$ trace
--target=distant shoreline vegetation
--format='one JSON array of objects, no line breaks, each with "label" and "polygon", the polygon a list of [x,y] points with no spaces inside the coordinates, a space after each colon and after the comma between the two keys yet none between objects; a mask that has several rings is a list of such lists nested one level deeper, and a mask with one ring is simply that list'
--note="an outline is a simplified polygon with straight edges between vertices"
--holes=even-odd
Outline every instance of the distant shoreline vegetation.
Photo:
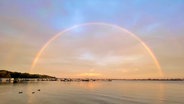
[{"label": "distant shoreline vegetation", "polygon": [[127,79],[120,79],[108,78],[104,79],[106,78],[101,79],[89,78],[58,78],[51,76],[47,75],[33,74],[25,73],[17,72],[13,72],[5,70],[0,70],[0,79],[3,78],[8,78],[21,79],[23,78],[24,80],[30,78],[36,78],[40,79],[45,78],[52,79],[53,81],[53,79],[66,82],[75,81],[107,81],[118,80],[122,81],[120,80],[125,81],[184,81],[184,78],[145,78],[143,79],[139,78],[135,79],[137,78]]},{"label": "distant shoreline vegetation", "polygon": [[47,75],[33,74],[25,73],[17,72],[13,72],[5,70],[0,70],[0,78],[57,78],[52,76]]}]

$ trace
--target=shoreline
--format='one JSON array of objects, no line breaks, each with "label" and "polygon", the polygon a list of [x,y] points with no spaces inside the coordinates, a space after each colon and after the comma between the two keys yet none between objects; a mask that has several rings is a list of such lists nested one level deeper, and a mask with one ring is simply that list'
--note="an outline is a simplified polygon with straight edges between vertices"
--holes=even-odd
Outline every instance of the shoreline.
[{"label": "shoreline", "polygon": [[0,78],[0,84],[7,83],[18,83],[29,82],[33,82],[48,81],[53,81],[68,82],[90,82],[103,81],[107,82],[116,81],[184,81],[184,79],[180,78],[163,79],[149,79],[151,78],[147,79],[103,79],[87,78]]}]

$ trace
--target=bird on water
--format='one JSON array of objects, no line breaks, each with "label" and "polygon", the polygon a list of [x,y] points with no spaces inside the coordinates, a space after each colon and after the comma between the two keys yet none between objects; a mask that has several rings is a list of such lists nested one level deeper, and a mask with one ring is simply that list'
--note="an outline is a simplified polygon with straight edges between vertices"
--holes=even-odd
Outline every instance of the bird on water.
[{"label": "bird on water", "polygon": [[20,91],[19,90],[19,94],[22,94],[24,92]]}]

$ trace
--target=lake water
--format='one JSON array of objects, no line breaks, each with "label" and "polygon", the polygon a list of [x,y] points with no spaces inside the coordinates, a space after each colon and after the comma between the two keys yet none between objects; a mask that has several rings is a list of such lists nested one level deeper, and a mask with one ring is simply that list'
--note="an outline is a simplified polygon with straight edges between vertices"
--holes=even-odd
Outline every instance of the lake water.
[{"label": "lake water", "polygon": [[[184,81],[128,81],[117,81],[107,82],[103,81],[91,82],[63,82],[57,81],[55,82],[34,82],[14,84],[0,84],[0,104],[184,104]],[[22,94],[17,93],[20,91],[24,91],[23,92]],[[36,92],[33,95],[32,92]],[[37,91],[39,89],[42,91]]]}]

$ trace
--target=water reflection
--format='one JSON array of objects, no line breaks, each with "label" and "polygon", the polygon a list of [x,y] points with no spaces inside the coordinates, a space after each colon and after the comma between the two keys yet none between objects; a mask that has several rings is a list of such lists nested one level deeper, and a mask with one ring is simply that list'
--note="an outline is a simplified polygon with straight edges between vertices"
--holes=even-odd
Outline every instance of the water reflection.
[{"label": "water reflection", "polygon": [[[77,103],[82,104],[87,104],[85,103],[92,104],[96,103],[115,104],[123,104],[121,103],[130,104],[183,104],[184,102],[181,96],[184,94],[184,83],[182,82],[172,82],[146,81],[118,81],[106,82],[100,81],[98,82],[34,82],[26,83],[12,84],[8,84],[0,85],[0,93],[1,103],[4,104],[12,104],[12,102],[15,104],[50,104],[54,103],[75,104]],[[19,90],[24,92],[22,94],[18,94]],[[36,90],[41,89],[41,92]],[[33,91],[35,91],[35,94],[32,94]]]},{"label": "water reflection", "polygon": [[81,88],[88,89],[86,90],[91,90],[98,89],[102,87],[102,83],[98,82],[85,82],[87,83],[83,82],[78,82],[80,83],[76,83],[77,86]]}]

